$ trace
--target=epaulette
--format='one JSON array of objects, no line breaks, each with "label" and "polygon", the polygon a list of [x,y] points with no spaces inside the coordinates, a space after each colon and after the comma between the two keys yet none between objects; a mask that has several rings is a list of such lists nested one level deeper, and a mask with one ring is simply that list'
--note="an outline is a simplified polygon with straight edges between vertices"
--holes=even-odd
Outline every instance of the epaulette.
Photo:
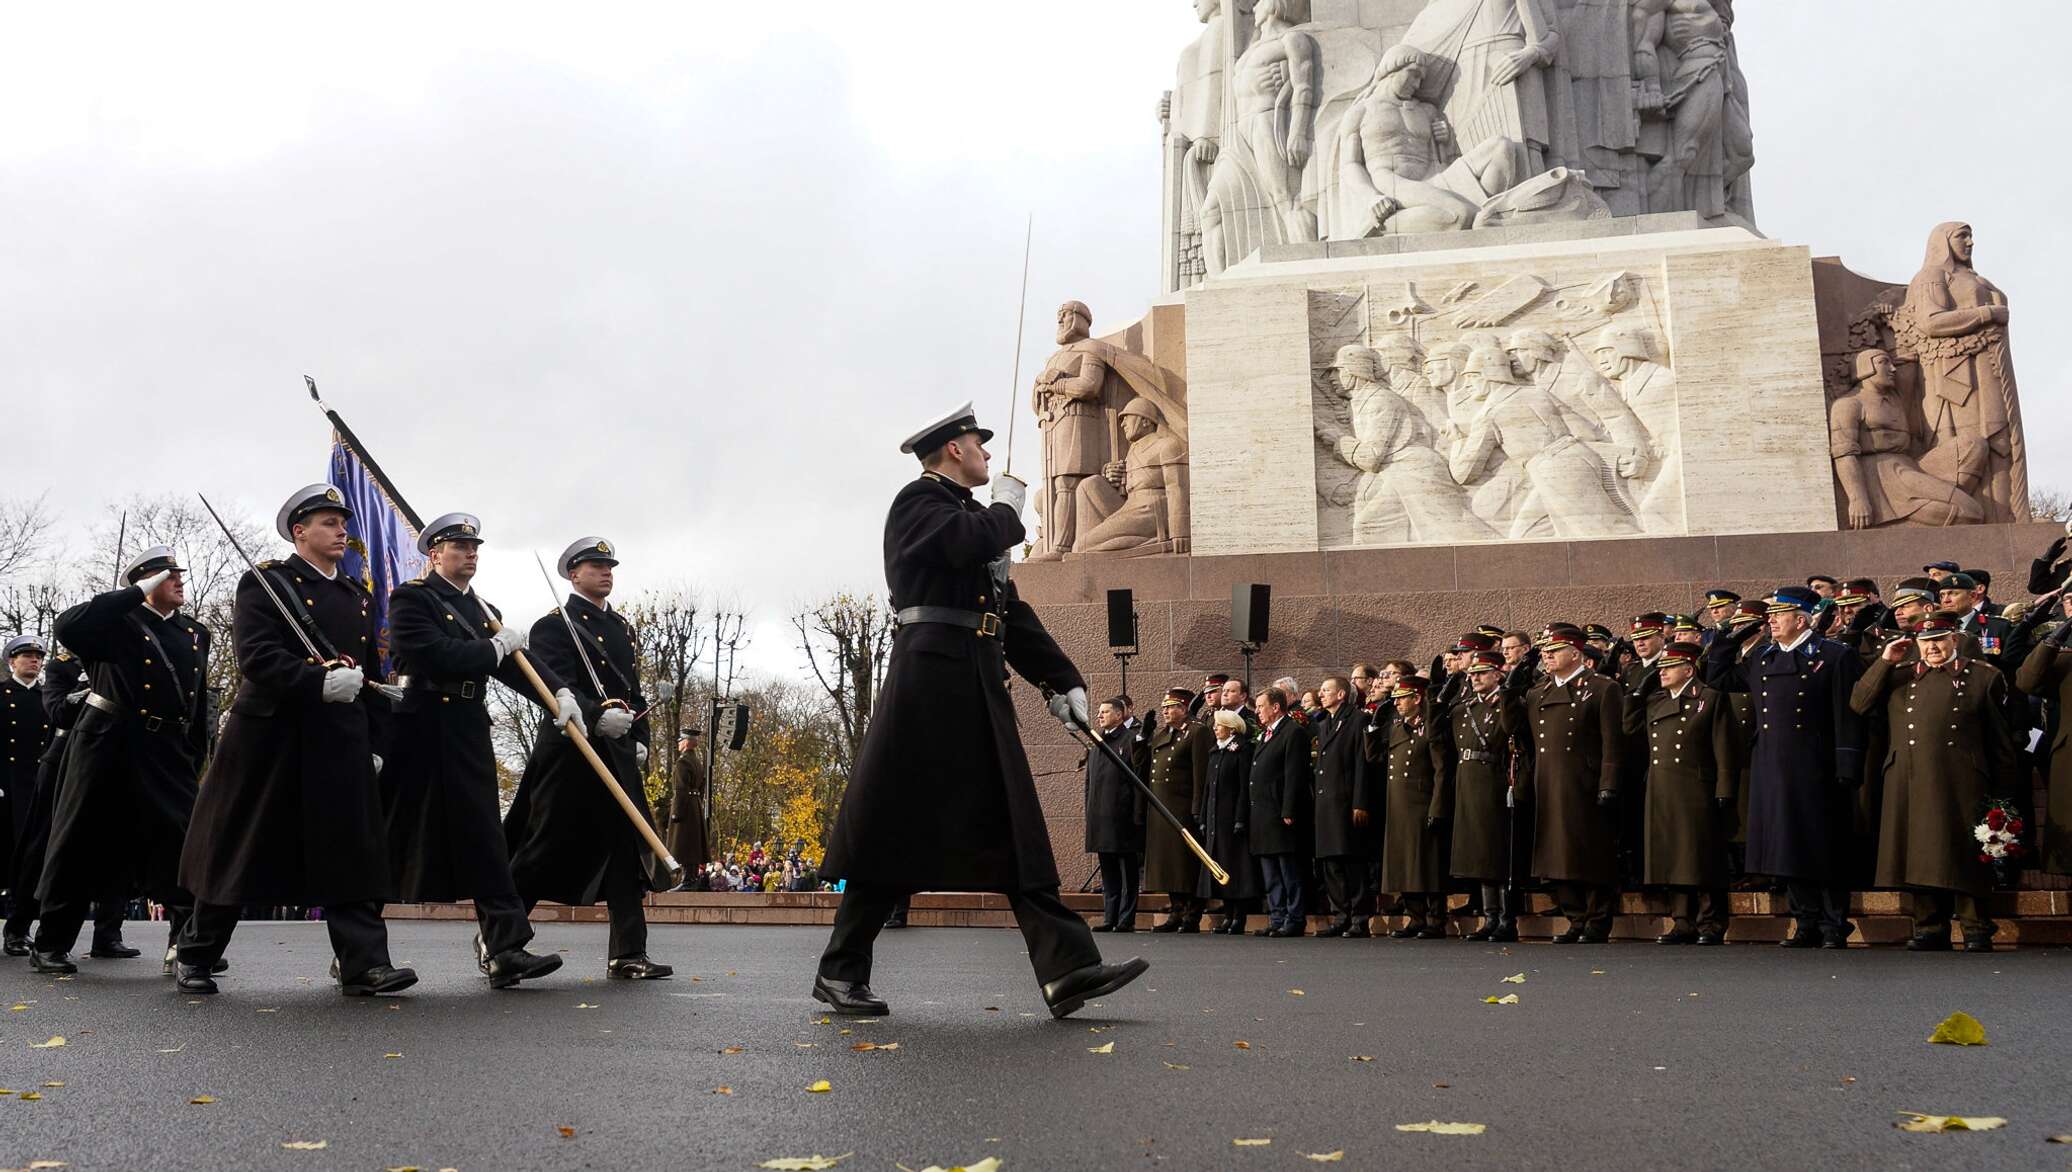
[{"label": "epaulette", "polygon": [[426,579],[420,577],[404,581],[398,585],[405,586],[421,587],[426,585]]},{"label": "epaulette", "polygon": [[69,650],[61,648],[57,653],[55,657],[58,662],[64,662],[71,661],[73,657]]},{"label": "epaulette", "polygon": [[258,563],[256,568],[263,570],[270,570],[280,568],[284,563],[277,559],[269,559]]}]

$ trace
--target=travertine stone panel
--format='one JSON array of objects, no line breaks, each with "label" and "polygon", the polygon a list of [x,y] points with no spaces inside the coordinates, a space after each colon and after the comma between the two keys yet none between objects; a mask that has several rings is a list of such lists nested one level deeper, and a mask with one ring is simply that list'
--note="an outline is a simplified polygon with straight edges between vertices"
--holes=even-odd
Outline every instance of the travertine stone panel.
[{"label": "travertine stone panel", "polygon": [[1246,284],[1196,290],[1187,297],[1189,369],[1201,373],[1190,385],[1194,550],[1202,554],[1272,553],[1317,549],[1317,517],[1308,488],[1314,478],[1307,286],[1302,281],[1289,284]]}]

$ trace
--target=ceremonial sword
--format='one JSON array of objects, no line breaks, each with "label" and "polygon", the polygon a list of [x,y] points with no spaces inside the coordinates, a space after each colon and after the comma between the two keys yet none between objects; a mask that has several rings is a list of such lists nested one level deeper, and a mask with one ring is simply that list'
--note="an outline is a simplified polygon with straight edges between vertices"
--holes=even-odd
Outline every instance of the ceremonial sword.
[{"label": "ceremonial sword", "polygon": [[[245,563],[268,597],[287,621],[313,660],[327,667],[358,667],[353,659],[336,651],[307,615],[298,615],[279,594],[271,580],[250,557],[216,510],[203,494],[196,494],[233,549]],[[365,683],[392,701],[400,701],[403,696],[403,688],[369,680]],[[324,640],[325,647],[321,649],[311,636]]]},{"label": "ceremonial sword", "polygon": [[[1172,812],[1120,754],[1074,714],[1066,724],[1067,730],[1081,743],[1099,748],[1145,796],[1149,805],[1180,834],[1188,848],[1207,869],[1219,885],[1229,885],[1231,876],[1200,844],[1186,824]],[[1052,695],[1052,690],[1044,686],[1043,692],[1047,701]]]},{"label": "ceremonial sword", "polygon": [[609,697],[594,664],[589,656],[583,639],[559,601],[561,592],[552,585],[552,578],[536,550],[535,559],[551,596],[556,598],[555,613],[560,616],[574,644],[577,656],[581,661],[602,705],[608,707],[615,705],[624,708],[631,708],[622,701]]}]

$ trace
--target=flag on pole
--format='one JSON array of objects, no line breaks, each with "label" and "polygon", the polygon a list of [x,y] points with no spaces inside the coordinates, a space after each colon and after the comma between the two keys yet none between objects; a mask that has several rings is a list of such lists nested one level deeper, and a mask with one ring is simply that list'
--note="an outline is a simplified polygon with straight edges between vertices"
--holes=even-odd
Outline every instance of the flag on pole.
[{"label": "flag on pole", "polygon": [[344,436],[334,429],[327,481],[341,493],[352,514],[347,526],[349,547],[341,563],[342,571],[355,577],[370,593],[377,634],[377,665],[381,676],[386,679],[390,673],[388,602],[390,591],[399,583],[424,575],[427,561],[416,549],[418,530],[382,486],[378,476]]}]

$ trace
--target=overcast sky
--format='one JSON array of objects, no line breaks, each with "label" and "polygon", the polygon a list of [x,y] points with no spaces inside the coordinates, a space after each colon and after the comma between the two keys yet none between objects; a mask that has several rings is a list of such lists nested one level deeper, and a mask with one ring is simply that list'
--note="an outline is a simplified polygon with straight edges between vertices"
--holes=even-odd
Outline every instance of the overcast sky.
[{"label": "overcast sky", "polygon": [[[758,620],[752,665],[787,672],[794,660],[785,614],[833,588],[883,589],[879,539],[886,500],[915,469],[895,445],[920,419],[970,397],[1005,439],[1024,217],[1036,219],[1023,384],[1042,366],[1059,300],[1086,300],[1100,333],[1136,319],[1156,292],[1159,158],[1155,103],[1196,26],[1188,0],[731,4],[24,5],[13,9],[0,55],[0,376],[7,496],[50,488],[71,527],[127,493],[202,490],[267,518],[289,488],[323,477],[329,432],[300,387],[310,372],[423,513],[476,511],[487,532],[483,593],[521,611],[545,601],[528,553],[601,532],[624,548],[621,590],[680,580],[750,608]],[[1756,122],[1756,216],[1765,233],[1897,283],[1912,276],[1934,223],[1960,217],[1977,226],[1979,269],[2009,292],[2035,485],[2072,488],[2065,395],[2072,357],[2046,344],[2068,315],[2065,153],[2054,143],[2071,102],[2060,4],[2009,0],[1741,0],[1737,35]],[[1015,468],[1035,478],[1034,421],[1023,416]]]}]

